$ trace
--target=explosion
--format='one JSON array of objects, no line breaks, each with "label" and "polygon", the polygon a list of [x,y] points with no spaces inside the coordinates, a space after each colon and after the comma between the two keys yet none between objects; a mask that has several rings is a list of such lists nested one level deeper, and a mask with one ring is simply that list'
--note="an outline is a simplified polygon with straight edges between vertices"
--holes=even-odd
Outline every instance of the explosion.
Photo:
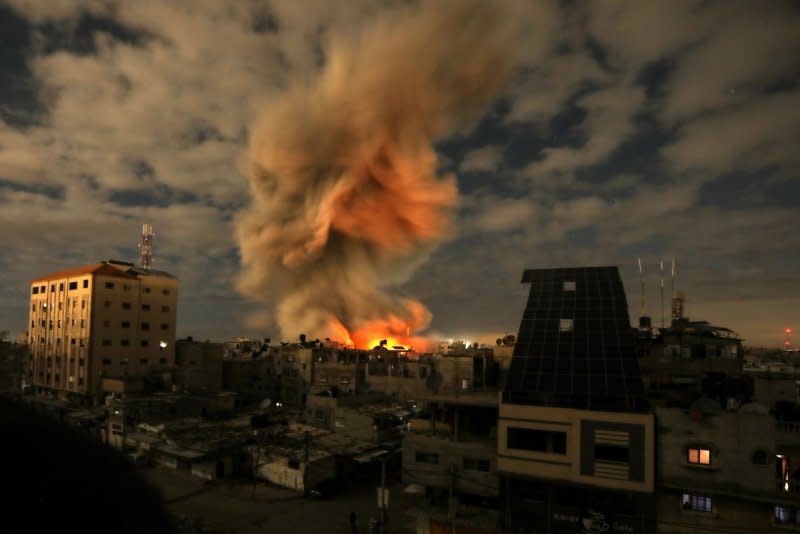
[{"label": "explosion", "polygon": [[326,63],[311,81],[296,80],[268,108],[254,126],[248,153],[248,173],[253,197],[250,205],[235,221],[243,268],[237,287],[244,295],[276,303],[277,321],[284,338],[306,333],[369,349],[376,340],[391,339],[394,344],[418,346],[425,340],[410,335],[427,327],[432,316],[421,302],[388,292],[406,280],[438,243],[446,238],[458,194],[454,175],[438,176],[434,141],[473,122],[508,76],[512,62],[513,17],[490,1],[431,1],[389,12],[354,34],[332,33],[326,49]]}]

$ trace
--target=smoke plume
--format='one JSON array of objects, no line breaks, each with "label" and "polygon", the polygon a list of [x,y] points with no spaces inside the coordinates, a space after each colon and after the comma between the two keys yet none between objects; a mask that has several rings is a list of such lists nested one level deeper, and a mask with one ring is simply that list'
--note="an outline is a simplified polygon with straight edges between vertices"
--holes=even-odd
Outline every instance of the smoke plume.
[{"label": "smoke plume", "polygon": [[237,287],[243,294],[277,304],[277,321],[284,337],[292,337],[301,332],[364,346],[369,340],[389,336],[408,341],[407,332],[425,329],[431,315],[420,302],[391,295],[387,290],[405,280],[436,243],[445,238],[458,194],[454,176],[436,176],[437,161],[433,141],[473,123],[508,76],[512,63],[513,19],[494,2],[474,1],[431,1],[378,16],[359,32],[330,34],[324,67],[310,80],[297,80],[267,108],[254,127],[249,146],[248,172],[253,196],[250,207],[237,219],[237,234],[244,268]]}]

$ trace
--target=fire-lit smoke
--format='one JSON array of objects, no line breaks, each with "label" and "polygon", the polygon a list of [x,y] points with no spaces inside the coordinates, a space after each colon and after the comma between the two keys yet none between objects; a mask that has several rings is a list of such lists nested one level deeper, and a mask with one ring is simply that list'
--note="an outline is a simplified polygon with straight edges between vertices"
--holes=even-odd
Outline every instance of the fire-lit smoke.
[{"label": "fire-lit smoke", "polygon": [[356,34],[331,33],[325,52],[325,65],[312,80],[295,81],[265,112],[253,129],[249,150],[249,175],[253,198],[250,206],[236,221],[243,266],[238,288],[246,295],[277,303],[277,320],[283,336],[293,337],[300,333],[343,341],[362,347],[377,338],[389,337],[409,344],[409,333],[426,328],[431,315],[420,302],[391,295],[385,290],[404,281],[437,242],[445,238],[458,193],[454,176],[436,176],[437,161],[433,141],[473,122],[505,80],[512,64],[513,18],[494,1],[427,1],[377,18]]}]

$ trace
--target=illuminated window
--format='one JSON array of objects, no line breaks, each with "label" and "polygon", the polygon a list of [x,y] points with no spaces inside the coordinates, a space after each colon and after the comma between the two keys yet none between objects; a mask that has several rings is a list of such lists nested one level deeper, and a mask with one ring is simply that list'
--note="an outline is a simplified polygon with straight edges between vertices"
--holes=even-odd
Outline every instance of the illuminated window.
[{"label": "illuminated window", "polygon": [[560,328],[560,332],[572,332],[574,327],[574,320],[572,319],[560,319],[559,328]]},{"label": "illuminated window", "polygon": [[682,507],[684,510],[688,510],[700,512],[712,512],[712,498],[708,496],[702,496],[683,493],[682,498]]},{"label": "illuminated window", "polygon": [[563,291],[575,291],[576,289],[576,282],[574,281],[565,281],[563,284]]},{"label": "illuminated window", "polygon": [[710,456],[710,449],[694,448],[689,448],[688,451],[688,462],[692,464],[707,465],[711,465]]}]

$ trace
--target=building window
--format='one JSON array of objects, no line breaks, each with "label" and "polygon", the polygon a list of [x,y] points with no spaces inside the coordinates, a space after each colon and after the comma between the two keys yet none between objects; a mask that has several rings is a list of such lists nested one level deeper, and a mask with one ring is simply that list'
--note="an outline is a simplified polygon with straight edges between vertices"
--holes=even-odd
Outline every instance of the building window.
[{"label": "building window", "polygon": [[564,281],[563,286],[563,291],[576,291],[576,282],[574,281]]},{"label": "building window", "polygon": [[416,452],[415,457],[415,462],[417,463],[430,464],[435,465],[439,464],[439,454],[433,453],[420,452]]},{"label": "building window", "polygon": [[758,450],[753,453],[752,463],[758,465],[767,465],[767,455],[766,451],[762,450]]},{"label": "building window", "polygon": [[140,345],[141,347],[145,347],[149,346],[149,341],[144,339],[140,341]]},{"label": "building window", "polygon": [[56,288],[55,284],[52,284],[51,287],[51,292],[55,292],[55,286]]},{"label": "building window", "polygon": [[112,345],[112,341],[109,339],[105,339],[102,341],[102,345],[105,346],[110,346]]},{"label": "building window", "polygon": [[78,383],[79,385],[83,385],[84,381],[84,378],[83,377],[79,377],[78,379]]},{"label": "building window", "polygon": [[319,378],[319,383],[324,384],[328,383],[328,379],[327,375],[320,375]]},{"label": "building window", "polygon": [[143,291],[145,294],[149,294],[151,292],[151,288],[149,287],[145,287],[144,286]]},{"label": "building window", "polygon": [[560,332],[572,332],[574,328],[574,320],[570,319],[562,318],[559,323]]},{"label": "building window", "polygon": [[83,288],[88,288],[89,284],[88,279],[84,279],[83,282]]},{"label": "building window", "polygon": [[169,306],[165,305],[161,307],[161,311],[164,312],[168,312],[169,310]]},{"label": "building window", "polygon": [[129,340],[125,339],[123,339],[120,341],[120,345],[123,346],[129,346]]},{"label": "building window", "polygon": [[86,307],[86,300],[85,298],[81,300],[81,309],[85,309]]},{"label": "building window", "polygon": [[162,364],[166,364],[167,363],[167,359],[165,358],[160,358],[159,362]]},{"label": "building window", "polygon": [[45,285],[41,285],[40,287],[40,291],[43,295],[44,294],[46,290],[46,286]]},{"label": "building window", "polygon": [[130,321],[122,321],[121,323],[121,327],[124,328],[130,328]]},{"label": "building window", "polygon": [[75,290],[79,287],[76,286],[78,285],[76,280],[75,282],[70,282],[68,288],[70,290]]},{"label": "building window", "polygon": [[566,432],[510,427],[507,433],[507,448],[557,454],[566,454]]},{"label": "building window", "polygon": [[106,308],[110,308],[111,306],[111,301],[106,300],[104,303],[104,305]]},{"label": "building window", "polygon": [[59,328],[59,330],[62,326],[62,321],[60,318],[57,322],[57,328]]},{"label": "building window", "polygon": [[72,337],[74,338],[71,338],[71,345],[75,345],[76,343],[76,338]]},{"label": "building window", "polygon": [[170,294],[170,293],[169,289],[162,289],[162,295],[166,296]]},{"label": "building window", "polygon": [[702,496],[684,493],[682,496],[682,507],[684,510],[688,510],[700,512],[712,512],[712,498],[708,496]]},{"label": "building window", "polygon": [[351,381],[349,376],[343,376],[341,377],[340,378],[340,384],[346,385],[351,383],[349,382]]},{"label": "building window", "polygon": [[104,320],[103,322],[103,326],[106,327],[110,327],[110,320]]},{"label": "building window", "polygon": [[149,311],[151,308],[150,304],[142,304],[142,310],[145,311]]},{"label": "building window", "polygon": [[59,302],[58,305],[58,309],[59,311],[63,310],[63,302]]},{"label": "building window", "polygon": [[63,292],[64,288],[64,284],[62,283],[60,283],[59,286],[59,292]]},{"label": "building window", "polygon": [[111,364],[111,360],[112,359],[106,358],[102,360],[103,365],[107,365]]},{"label": "building window", "polygon": [[80,327],[83,328],[85,328],[85,319],[81,319],[80,323]]},{"label": "building window", "polygon": [[149,324],[148,322],[144,322],[142,323],[141,324],[141,330],[145,331],[149,330]]},{"label": "building window", "polygon": [[696,448],[688,448],[688,463],[692,464],[705,465],[711,465],[710,456],[710,449]]},{"label": "building window", "polygon": [[130,291],[131,287],[129,284],[123,284],[122,289],[123,287],[123,291]]},{"label": "building window", "polygon": [[105,288],[109,289],[113,289],[115,286],[114,282],[106,282],[105,284]]},{"label": "building window", "polygon": [[148,363],[148,359],[146,358],[140,358],[139,363],[143,365],[146,365]]},{"label": "building window", "polygon": [[488,472],[490,471],[490,464],[489,460],[484,459],[464,458],[464,470],[470,470]]},{"label": "building window", "polygon": [[36,286],[32,288],[32,294],[37,294],[39,293],[39,289],[38,286]]},{"label": "building window", "polygon": [[168,324],[166,323],[162,323],[160,326],[161,330],[168,330]]},{"label": "building window", "polygon": [[84,365],[84,358],[80,357],[82,358],[79,358],[78,363],[79,367],[83,367]]}]

